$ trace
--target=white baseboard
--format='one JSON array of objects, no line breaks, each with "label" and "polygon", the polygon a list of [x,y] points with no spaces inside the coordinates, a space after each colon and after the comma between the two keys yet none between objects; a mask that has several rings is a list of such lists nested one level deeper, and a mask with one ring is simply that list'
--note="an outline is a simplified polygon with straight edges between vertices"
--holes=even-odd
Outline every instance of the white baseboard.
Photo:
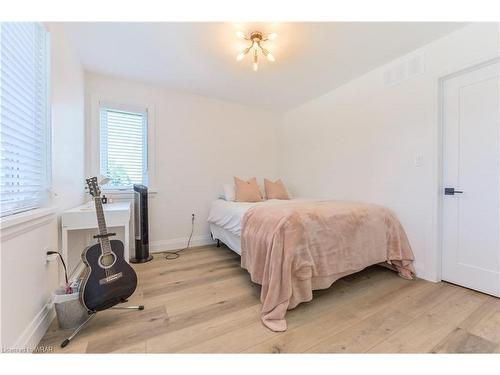
[{"label": "white baseboard", "polygon": [[[186,247],[189,237],[184,237],[182,238],[176,238],[167,240],[153,241],[150,244],[149,248],[151,253],[165,251],[182,249]],[[215,243],[210,234],[203,235],[193,236],[191,240],[190,247],[211,245]]]},{"label": "white baseboard", "polygon": [[50,308],[46,304],[23,332],[14,345],[11,349],[18,352],[27,352],[32,353],[36,348],[40,341],[43,337],[47,331],[51,323],[55,317],[55,308]]},{"label": "white baseboard", "polygon": [[430,277],[429,276],[425,269],[425,267],[420,263],[414,263],[414,267],[416,272],[416,276],[427,281],[434,282],[438,282],[441,280],[437,280]]}]

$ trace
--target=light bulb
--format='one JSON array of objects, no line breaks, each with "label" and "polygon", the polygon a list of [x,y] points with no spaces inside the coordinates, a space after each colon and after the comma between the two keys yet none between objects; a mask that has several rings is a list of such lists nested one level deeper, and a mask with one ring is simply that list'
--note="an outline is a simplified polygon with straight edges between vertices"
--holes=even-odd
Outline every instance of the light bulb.
[{"label": "light bulb", "polygon": [[258,70],[258,64],[259,63],[255,62],[253,64],[253,70],[256,71]]},{"label": "light bulb", "polygon": [[243,51],[237,55],[236,59],[237,61],[241,61],[244,57],[245,56],[245,52]]},{"label": "light bulb", "polygon": [[245,39],[246,38],[245,34],[241,31],[237,31],[236,34],[237,37],[241,39]]},{"label": "light bulb", "polygon": [[274,62],[275,60],[274,56],[270,53],[266,53],[268,54],[266,56],[269,61]]},{"label": "light bulb", "polygon": [[272,33],[268,35],[267,38],[268,40],[272,40],[276,38],[278,35],[277,33]]}]

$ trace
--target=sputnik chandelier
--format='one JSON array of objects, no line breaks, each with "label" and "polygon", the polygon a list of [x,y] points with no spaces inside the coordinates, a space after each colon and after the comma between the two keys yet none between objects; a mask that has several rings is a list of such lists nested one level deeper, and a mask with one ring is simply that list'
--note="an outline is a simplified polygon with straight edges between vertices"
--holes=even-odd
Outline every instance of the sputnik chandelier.
[{"label": "sputnik chandelier", "polygon": [[274,62],[275,60],[274,56],[270,52],[270,51],[263,47],[262,44],[264,42],[275,39],[278,35],[275,33],[271,33],[265,37],[261,32],[257,31],[251,32],[248,36],[240,31],[236,33],[238,38],[243,39],[249,41],[248,47],[243,50],[237,55],[236,60],[240,61],[249,53],[253,53],[253,70],[256,71],[258,70],[258,64],[259,52],[266,57],[269,61]]}]

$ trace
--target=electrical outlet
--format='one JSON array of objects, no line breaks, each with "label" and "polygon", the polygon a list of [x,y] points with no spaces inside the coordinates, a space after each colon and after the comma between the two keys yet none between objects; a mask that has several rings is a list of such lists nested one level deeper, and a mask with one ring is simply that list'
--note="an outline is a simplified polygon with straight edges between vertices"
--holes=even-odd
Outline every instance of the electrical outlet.
[{"label": "electrical outlet", "polygon": [[[46,255],[46,261],[47,263],[57,261],[58,254],[51,254],[50,255]],[[51,247],[45,246],[42,251],[46,254],[47,254],[47,252],[51,251],[50,248]]]}]

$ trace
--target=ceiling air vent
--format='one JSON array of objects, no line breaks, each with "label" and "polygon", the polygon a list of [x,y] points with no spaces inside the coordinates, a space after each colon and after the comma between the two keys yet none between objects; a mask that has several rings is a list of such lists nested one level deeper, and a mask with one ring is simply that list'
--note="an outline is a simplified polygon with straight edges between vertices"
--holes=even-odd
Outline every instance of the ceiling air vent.
[{"label": "ceiling air vent", "polygon": [[392,64],[383,73],[383,81],[385,86],[392,86],[400,83],[420,74],[424,72],[424,63],[422,55],[413,55],[413,56],[400,60],[396,63]]}]

